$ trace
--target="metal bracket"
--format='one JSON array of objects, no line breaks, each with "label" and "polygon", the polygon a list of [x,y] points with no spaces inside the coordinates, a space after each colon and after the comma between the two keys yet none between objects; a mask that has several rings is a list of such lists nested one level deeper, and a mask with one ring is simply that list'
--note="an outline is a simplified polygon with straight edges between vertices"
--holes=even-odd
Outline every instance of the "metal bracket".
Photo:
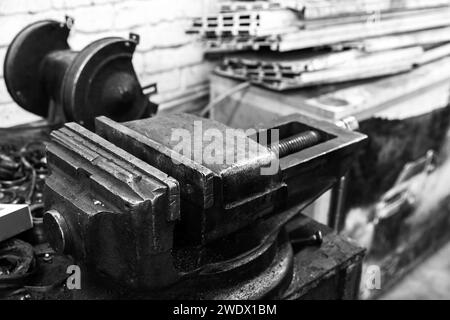
[{"label": "metal bracket", "polygon": [[67,15],[65,15],[65,25],[69,30],[72,29],[73,26],[75,21],[74,18]]},{"label": "metal bracket", "polygon": [[149,97],[152,95],[157,94],[158,92],[158,90],[157,83],[152,83],[147,85],[146,85],[142,87],[142,89],[145,95]]},{"label": "metal bracket", "polygon": [[335,122],[336,125],[344,129],[346,129],[352,131],[357,131],[359,128],[359,123],[357,119],[353,116],[349,116],[341,119]]},{"label": "metal bracket", "polygon": [[140,42],[140,36],[138,34],[134,33],[130,33],[129,35],[129,39],[134,42],[135,42],[135,43],[137,46]]}]

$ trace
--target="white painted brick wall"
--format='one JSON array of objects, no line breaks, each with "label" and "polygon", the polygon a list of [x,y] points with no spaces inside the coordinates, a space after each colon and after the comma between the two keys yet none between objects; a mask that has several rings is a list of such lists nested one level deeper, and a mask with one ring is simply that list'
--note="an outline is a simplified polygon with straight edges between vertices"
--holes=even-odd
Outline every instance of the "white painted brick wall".
[{"label": "white painted brick wall", "polygon": [[[133,62],[140,79],[144,85],[156,81],[162,96],[168,97],[182,92],[196,85],[207,82],[209,73],[212,68],[211,64],[204,61],[202,47],[195,37],[184,32],[191,22],[191,18],[215,11],[218,0],[0,0],[0,112],[0,127],[27,121],[35,118],[21,110],[13,103],[6,90],[3,78],[3,62],[7,47],[15,35],[28,24],[43,19],[54,19],[63,21],[66,14],[76,19],[69,41],[73,49],[79,50],[94,40],[108,36],[118,36],[127,37],[129,32],[139,33],[141,40],[134,57]],[[20,116],[19,120],[15,119]]]}]

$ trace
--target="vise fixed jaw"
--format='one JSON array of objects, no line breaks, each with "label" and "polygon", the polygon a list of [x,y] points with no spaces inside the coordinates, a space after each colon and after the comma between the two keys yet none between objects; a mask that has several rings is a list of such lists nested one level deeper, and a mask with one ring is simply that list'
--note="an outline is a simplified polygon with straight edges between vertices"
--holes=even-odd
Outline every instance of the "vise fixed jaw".
[{"label": "vise fixed jaw", "polygon": [[99,275],[105,275],[111,281],[134,288],[145,288],[162,286],[175,281],[177,277],[172,261],[173,231],[176,222],[179,218],[179,183],[169,176],[117,147],[93,133],[74,123],[70,123],[51,134],[52,141],[46,149],[51,172],[46,181],[45,204],[48,211],[44,216],[44,222],[49,240],[53,247],[63,253],[71,254],[75,260],[92,269]]}]

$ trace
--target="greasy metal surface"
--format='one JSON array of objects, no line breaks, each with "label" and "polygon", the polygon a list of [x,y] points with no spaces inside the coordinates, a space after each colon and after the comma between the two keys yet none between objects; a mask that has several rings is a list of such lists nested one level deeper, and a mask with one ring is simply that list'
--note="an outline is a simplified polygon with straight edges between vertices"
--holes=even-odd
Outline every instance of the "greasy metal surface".
[{"label": "greasy metal surface", "polygon": [[282,233],[271,246],[270,254],[258,258],[257,263],[244,263],[245,269],[237,268],[222,275],[219,271],[208,276],[204,274],[197,274],[190,277],[185,277],[172,286],[163,289],[143,291],[139,292],[122,287],[109,287],[93,278],[85,277],[81,290],[72,290],[72,299],[198,299],[268,299],[280,297],[292,279],[293,262],[293,254],[285,232]]},{"label": "greasy metal surface", "polygon": [[[317,230],[320,230],[324,236],[322,246],[303,247],[299,250],[294,250],[294,262],[293,278],[288,289],[284,293],[282,298],[291,300],[296,299],[353,299],[357,298],[359,291],[360,274],[356,270],[361,268],[365,250],[354,243],[336,234],[329,228],[303,215],[299,215],[286,226],[292,239],[311,234]],[[350,274],[352,269],[355,269],[356,274]],[[353,281],[349,281],[348,276],[354,277]]]},{"label": "greasy metal surface", "polygon": [[[289,239],[307,236],[317,230],[321,230],[324,235],[324,243],[320,246],[302,247],[293,251],[284,237],[280,237],[277,252],[273,258],[272,263],[266,266],[258,273],[251,277],[237,273],[222,279],[216,277],[215,281],[208,280],[203,282],[198,278],[190,282],[186,280],[166,290],[160,290],[156,293],[141,293],[126,291],[118,292],[105,289],[102,285],[86,279],[87,283],[83,283],[82,290],[71,290],[71,299],[115,299],[119,298],[128,299],[169,299],[254,299],[325,299],[329,298],[338,299],[357,298],[359,279],[361,275],[358,271],[361,267],[364,250],[333,233],[329,228],[314,221],[306,216],[297,214],[297,218],[288,223]],[[55,293],[54,298],[60,298]]]},{"label": "greasy metal surface", "polygon": [[204,277],[189,279],[178,284],[173,288],[166,292],[160,292],[161,296],[151,295],[146,297],[154,298],[189,299],[247,300],[264,299],[273,299],[281,296],[291,282],[293,269],[293,254],[291,246],[283,229],[273,244],[272,254],[268,256],[264,255],[256,261],[247,261],[246,266],[247,270],[240,268],[231,268],[229,274],[225,277],[220,277],[216,274],[209,277]]},{"label": "greasy metal surface", "polygon": [[315,145],[319,143],[321,139],[320,135],[317,131],[309,130],[304,132],[282,140],[278,144],[278,151],[279,157],[283,157]]}]

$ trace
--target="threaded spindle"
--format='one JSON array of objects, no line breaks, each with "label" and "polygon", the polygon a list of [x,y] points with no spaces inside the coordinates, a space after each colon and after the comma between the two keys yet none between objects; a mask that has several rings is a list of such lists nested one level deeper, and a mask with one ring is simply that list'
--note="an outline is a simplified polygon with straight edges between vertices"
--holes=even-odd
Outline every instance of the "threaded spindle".
[{"label": "threaded spindle", "polygon": [[[279,157],[283,157],[290,154],[297,152],[306,148],[310,147],[319,143],[321,139],[320,133],[312,130],[307,131],[303,132],[288,138],[282,140],[277,143]],[[269,148],[273,149],[273,145]]]}]

